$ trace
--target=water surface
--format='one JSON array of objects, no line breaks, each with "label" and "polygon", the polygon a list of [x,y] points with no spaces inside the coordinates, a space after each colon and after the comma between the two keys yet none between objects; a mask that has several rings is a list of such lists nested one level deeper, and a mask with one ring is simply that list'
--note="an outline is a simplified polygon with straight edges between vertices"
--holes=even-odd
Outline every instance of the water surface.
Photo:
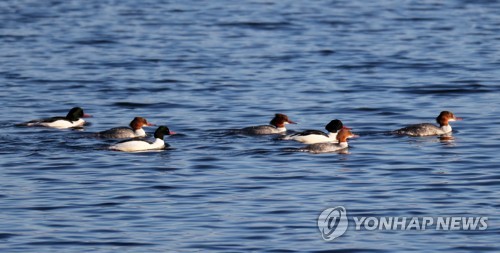
[{"label": "water surface", "polygon": [[[179,1],[35,1],[21,0],[0,2],[0,101],[2,105],[0,159],[0,248],[2,252],[204,252],[208,251],[247,252],[394,252],[415,251],[438,252],[499,252],[499,134],[500,4],[496,1],[312,1]],[[315,219],[325,208],[343,205],[352,216],[488,216],[488,230],[482,231],[349,231],[333,242],[322,241]],[[277,140],[271,136],[244,136],[230,130],[268,122],[276,112],[285,113],[300,124],[288,127],[292,130],[319,129],[336,117],[362,137],[352,140],[348,152],[315,155],[289,151],[302,144]],[[161,152],[123,153],[105,150],[113,141],[88,138],[87,134],[128,124],[137,115],[159,125],[166,125],[180,134],[165,138],[172,148]],[[441,110],[451,110],[465,121],[452,123],[454,140],[444,142],[435,137],[409,138],[384,134],[410,123],[432,122]],[[80,106],[94,116],[83,130],[63,130],[15,127],[17,123],[41,117],[64,115],[72,106]]]}]

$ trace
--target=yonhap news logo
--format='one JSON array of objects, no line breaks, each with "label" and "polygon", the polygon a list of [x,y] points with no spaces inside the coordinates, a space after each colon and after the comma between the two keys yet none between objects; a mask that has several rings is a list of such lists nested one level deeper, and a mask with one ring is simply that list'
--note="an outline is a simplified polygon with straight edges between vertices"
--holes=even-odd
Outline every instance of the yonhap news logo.
[{"label": "yonhap news logo", "polygon": [[333,240],[338,237],[339,237],[345,233],[348,227],[348,222],[346,209],[342,206],[333,208],[329,208],[323,211],[318,218],[317,224],[322,236],[324,240],[329,241]]},{"label": "yonhap news logo", "polygon": [[[488,227],[488,217],[473,217],[453,216],[431,217],[374,217],[351,217],[354,224],[354,230],[358,231],[361,230],[399,230],[403,231],[408,230],[434,230],[443,231],[466,230],[486,230]],[[347,231],[349,223],[349,219],[346,208],[342,206],[325,209],[319,216],[317,222],[322,238],[326,241],[331,241],[341,236]]]}]

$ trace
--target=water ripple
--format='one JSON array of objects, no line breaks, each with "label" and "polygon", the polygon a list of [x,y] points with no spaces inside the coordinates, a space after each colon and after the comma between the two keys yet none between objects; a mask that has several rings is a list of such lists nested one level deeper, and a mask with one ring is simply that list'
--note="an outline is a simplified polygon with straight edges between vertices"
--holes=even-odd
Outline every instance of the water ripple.
[{"label": "water ripple", "polygon": [[[272,252],[388,252],[499,251],[498,228],[499,157],[498,117],[499,1],[307,1],[207,1],[202,4],[192,1],[45,1],[0,1],[0,74],[2,111],[0,142],[0,236],[2,252],[108,252],[127,251],[150,252],[181,251]],[[488,216],[489,228],[483,231],[370,231],[351,228],[333,242],[324,242],[315,222],[323,209],[343,205],[351,216]],[[304,145],[272,136],[247,136],[238,130],[248,126],[268,124],[275,113],[285,113],[300,124],[286,126],[291,133],[309,129],[324,130],[324,124],[338,117],[357,134],[347,151],[317,155],[295,151]],[[91,137],[96,132],[126,124],[139,115],[158,125],[166,124],[178,134],[164,138],[171,148],[157,152],[126,153],[109,151],[107,147],[117,141]],[[452,111],[465,120],[453,123],[453,138],[414,138],[390,135],[391,131],[409,124],[433,121],[442,109]],[[82,128],[72,130],[21,127],[17,124],[37,118],[64,115],[76,105],[93,115]],[[154,127],[147,127],[148,140],[153,140]]]}]

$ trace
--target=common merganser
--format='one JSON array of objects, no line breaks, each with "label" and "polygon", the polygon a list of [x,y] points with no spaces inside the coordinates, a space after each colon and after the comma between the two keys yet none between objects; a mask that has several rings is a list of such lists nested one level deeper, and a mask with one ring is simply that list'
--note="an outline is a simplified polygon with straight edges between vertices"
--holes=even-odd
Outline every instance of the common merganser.
[{"label": "common merganser", "polygon": [[161,126],[155,131],[154,136],[155,140],[153,142],[149,142],[145,140],[139,140],[135,139],[123,141],[109,147],[109,149],[113,150],[129,152],[137,151],[154,150],[159,150],[165,148],[165,143],[163,139],[165,135],[170,135],[172,134],[167,126]]},{"label": "common merganser", "polygon": [[452,112],[446,111],[442,111],[436,119],[436,121],[439,125],[439,127],[433,124],[429,123],[425,123],[412,125],[393,131],[394,134],[402,135],[415,136],[415,137],[420,136],[431,136],[447,134],[452,132],[452,128],[449,122],[452,121],[463,120],[455,116]]},{"label": "common merganser", "polygon": [[324,128],[328,131],[328,134],[318,130],[308,130],[301,132],[288,135],[283,138],[285,140],[293,140],[307,144],[321,143],[326,142],[339,142],[336,138],[339,131],[344,128],[343,124],[340,120],[336,119],[329,122]]},{"label": "common merganser", "polygon": [[126,127],[118,127],[107,130],[97,133],[98,136],[104,138],[116,138],[114,139],[129,138],[144,137],[146,136],[146,132],[144,131],[142,127],[145,126],[154,126],[154,124],[148,122],[145,118],[141,117],[135,117],[129,124],[130,128]]},{"label": "common merganser", "polygon": [[353,134],[349,129],[344,128],[339,131],[339,132],[336,137],[338,141],[338,143],[325,142],[326,143],[317,143],[308,145],[303,148],[299,149],[299,151],[309,152],[314,153],[322,153],[333,152],[344,149],[348,147],[347,139],[350,138],[354,138],[359,136]]},{"label": "common merganser", "polygon": [[275,117],[270,121],[270,125],[253,126],[244,128],[243,127],[242,131],[247,134],[261,135],[272,134],[278,134],[286,132],[285,124],[297,124],[289,119],[287,115],[278,113],[279,114],[275,114]]},{"label": "common merganser", "polygon": [[29,121],[23,125],[30,126],[37,126],[55,128],[62,129],[79,127],[83,126],[86,121],[81,118],[87,118],[92,116],[84,113],[83,109],[79,107],[73,107],[68,113],[65,117],[55,117],[35,120]]}]

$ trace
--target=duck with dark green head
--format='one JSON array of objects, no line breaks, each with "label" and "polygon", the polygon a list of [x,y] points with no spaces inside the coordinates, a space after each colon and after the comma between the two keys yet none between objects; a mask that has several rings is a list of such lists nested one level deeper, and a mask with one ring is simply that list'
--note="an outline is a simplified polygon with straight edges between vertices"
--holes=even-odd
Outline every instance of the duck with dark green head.
[{"label": "duck with dark green head", "polygon": [[47,118],[29,121],[23,125],[30,126],[35,126],[55,128],[62,129],[70,128],[81,127],[86,123],[82,118],[87,118],[92,116],[88,114],[85,114],[82,108],[78,107],[74,107],[69,111],[67,115],[63,117],[63,116]]},{"label": "duck with dark green head", "polygon": [[175,134],[166,126],[161,126],[154,132],[154,141],[150,142],[145,140],[138,139],[134,139],[123,141],[109,147],[109,149],[114,150],[128,152],[140,151],[153,150],[160,150],[165,148],[165,143],[163,139],[165,135],[170,135]]}]

